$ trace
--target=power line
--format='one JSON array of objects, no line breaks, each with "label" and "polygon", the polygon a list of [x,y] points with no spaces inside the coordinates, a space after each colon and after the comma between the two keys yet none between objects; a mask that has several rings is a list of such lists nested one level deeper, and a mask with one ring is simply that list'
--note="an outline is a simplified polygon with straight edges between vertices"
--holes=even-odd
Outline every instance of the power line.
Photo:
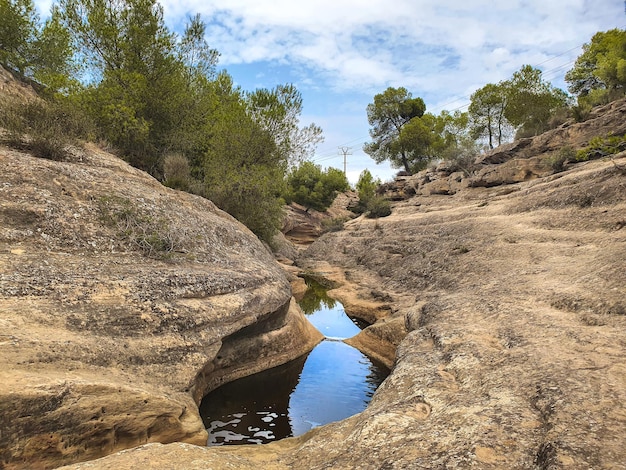
[{"label": "power line", "polygon": [[344,175],[347,175],[347,155],[351,155],[352,153],[350,152],[351,148],[349,147],[339,147],[339,150],[342,152],[343,156],[344,171]]},{"label": "power line", "polygon": [[[542,72],[542,74],[545,80],[551,81],[557,78],[561,74],[555,73],[575,64],[577,59],[575,59]],[[452,112],[466,108],[470,105],[469,101],[472,96],[464,95],[457,98],[442,105],[440,105],[432,109],[432,111],[443,110],[447,106],[451,105],[460,101],[465,101],[465,103],[451,110]],[[551,57],[535,65],[534,68],[539,68],[539,66],[563,56],[583,47],[583,45],[579,45]],[[319,162],[330,160],[337,157],[337,155],[329,151],[325,151],[320,155],[316,156],[311,160]],[[341,150],[345,148],[350,149],[349,144],[353,144],[355,142],[367,140],[370,136],[366,136],[360,138],[354,139],[338,147]],[[626,14],[626,0],[624,0],[625,12]],[[345,171],[345,158],[344,160],[344,173]],[[547,76],[551,74],[555,74],[550,77]]]}]

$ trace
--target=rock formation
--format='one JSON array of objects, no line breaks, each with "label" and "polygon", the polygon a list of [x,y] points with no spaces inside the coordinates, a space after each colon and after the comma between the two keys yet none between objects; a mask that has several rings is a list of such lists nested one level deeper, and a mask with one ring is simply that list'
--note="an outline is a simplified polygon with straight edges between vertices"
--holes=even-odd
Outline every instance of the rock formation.
[{"label": "rock formation", "polygon": [[0,468],[116,469],[159,468],[321,469],[440,468],[573,469],[626,468],[626,174],[626,152],[607,159],[569,165],[556,175],[544,160],[564,145],[580,147],[596,135],[624,134],[624,101],[597,111],[587,123],[566,125],[548,134],[500,148],[481,159],[472,170],[443,167],[398,179],[388,189],[394,202],[392,215],[375,221],[362,217],[346,222],[343,230],[323,235],[303,251],[285,248],[285,257],[297,258],[289,271],[304,270],[333,282],[332,295],[342,301],[349,313],[372,324],[349,342],[394,367],[365,411],[350,418],[315,429],[305,435],[262,446],[209,448],[196,405],[204,394],[221,383],[291,359],[309,350],[320,338],[294,304],[286,274],[262,244],[242,226],[205,199],[167,189],[152,178],[91,145],[65,162],[50,162],[0,146]]},{"label": "rock formation", "polygon": [[196,406],[204,395],[222,382],[285,362],[309,351],[322,336],[311,327],[291,298],[290,284],[274,258],[250,231],[205,199],[166,188],[152,178],[91,145],[76,151],[70,161],[52,162],[0,147],[0,398],[0,468],[51,468],[65,463],[88,460],[147,442],[186,442],[205,445],[206,433]]},{"label": "rock formation", "polygon": [[[391,216],[373,221],[362,217],[346,222],[344,230],[323,235],[298,258],[299,267],[329,279],[339,287],[330,292],[344,302],[350,314],[364,317],[374,323],[351,341],[364,350],[394,362],[393,370],[364,412],[343,421],[320,427],[302,436],[266,445],[214,449],[181,444],[152,444],[89,463],[92,469],[131,469],[141,462],[174,469],[213,468],[321,469],[326,468],[517,468],[538,469],[561,468],[623,468],[626,464],[626,412],[626,228],[626,154],[568,166],[565,172],[524,173],[524,168],[541,167],[543,154],[504,157],[502,163],[481,163],[483,170],[503,174],[499,184],[468,184],[476,175],[454,175],[455,189],[431,191],[426,185],[436,180],[435,174],[400,178],[395,187],[397,199]],[[598,135],[610,133],[611,127],[595,129]]]}]

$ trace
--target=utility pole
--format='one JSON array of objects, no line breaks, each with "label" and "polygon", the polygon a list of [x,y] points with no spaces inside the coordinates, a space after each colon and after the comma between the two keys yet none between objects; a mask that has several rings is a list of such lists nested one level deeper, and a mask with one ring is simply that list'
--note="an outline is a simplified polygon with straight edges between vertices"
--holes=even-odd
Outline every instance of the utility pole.
[{"label": "utility pole", "polygon": [[343,159],[344,165],[344,176],[348,177],[347,176],[347,155],[351,155],[352,153],[350,152],[351,148],[349,147],[339,147],[339,150],[342,152],[344,160]]}]

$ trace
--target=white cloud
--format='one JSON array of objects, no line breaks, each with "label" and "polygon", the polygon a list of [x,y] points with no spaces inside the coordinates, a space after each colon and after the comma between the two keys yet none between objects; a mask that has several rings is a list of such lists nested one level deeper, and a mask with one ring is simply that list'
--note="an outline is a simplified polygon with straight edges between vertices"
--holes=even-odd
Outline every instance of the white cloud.
[{"label": "white cloud", "polygon": [[[231,64],[276,61],[293,64],[323,78],[327,87],[337,90],[381,91],[387,86],[404,86],[415,89],[419,96],[432,96],[432,100],[464,93],[469,85],[484,84],[506,78],[523,64],[533,65],[589,40],[594,31],[618,26],[615,19],[623,15],[621,2],[614,0],[562,0],[555,2],[544,0],[511,0],[496,3],[489,0],[451,0],[436,2],[428,0],[322,0],[299,2],[288,0],[165,0],[166,15],[180,16],[188,12],[200,12],[209,26],[208,41],[222,53],[221,62],[227,67]],[[571,62],[580,51],[572,51],[562,62]]]},{"label": "white cloud", "polygon": [[[404,86],[416,96],[424,97],[430,111],[453,110],[467,103],[472,92],[486,84],[508,78],[525,63],[544,69],[544,77],[563,87],[563,76],[580,52],[579,46],[588,41],[595,32],[624,26],[623,2],[615,0],[390,0],[162,0],[167,25],[178,29],[187,16],[199,12],[207,24],[207,41],[221,53],[220,65],[226,67],[249,67],[250,77],[233,76],[238,83],[252,79],[255,86],[273,87],[287,76],[304,92],[315,94],[315,100],[329,100],[327,116],[319,116],[315,121],[325,120],[326,145],[337,146],[357,138],[368,139],[365,107],[375,94],[390,86]],[[42,14],[48,13],[51,0],[36,0]],[[346,107],[352,108],[335,117],[331,113]],[[345,118],[350,112],[359,116],[354,121]]]}]

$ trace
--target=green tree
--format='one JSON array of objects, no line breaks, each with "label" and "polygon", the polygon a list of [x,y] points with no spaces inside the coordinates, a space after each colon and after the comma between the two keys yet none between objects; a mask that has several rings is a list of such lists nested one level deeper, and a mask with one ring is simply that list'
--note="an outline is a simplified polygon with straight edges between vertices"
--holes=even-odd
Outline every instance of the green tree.
[{"label": "green tree", "polygon": [[[364,144],[364,151],[368,154],[378,163],[388,160],[394,168],[403,168],[409,173],[413,165],[413,152],[408,140],[419,141],[413,132],[405,132],[403,138],[402,133],[403,129],[413,118],[421,118],[424,114],[426,107],[422,98],[412,98],[412,94],[402,87],[397,89],[389,87],[384,93],[375,95],[373,103],[368,104],[367,109],[368,122],[372,127],[369,132],[373,142]],[[421,132],[420,125],[415,123],[413,131]]]},{"label": "green tree", "polygon": [[507,96],[504,115],[508,122],[518,129],[517,134],[525,136],[536,135],[548,129],[550,119],[557,110],[568,107],[568,96],[563,90],[553,87],[550,83],[543,80],[541,70],[525,64],[519,71],[515,72],[510,80],[504,82],[507,92]]},{"label": "green tree", "polygon": [[334,168],[329,168],[324,172],[320,166],[308,161],[304,161],[297,167],[293,168],[287,176],[287,181],[286,200],[295,202],[304,206],[308,209],[314,209],[320,211],[326,210],[333,202],[338,192],[346,191],[350,186],[343,172]]},{"label": "green tree", "polygon": [[414,117],[403,126],[395,146],[396,151],[402,156],[405,161],[404,167],[407,172],[414,173],[425,168],[428,163],[435,155],[436,149],[441,146],[441,136],[437,130],[438,122],[436,116],[430,113],[426,113],[419,117]]},{"label": "green tree", "polygon": [[70,42],[69,32],[61,25],[58,7],[53,6],[50,17],[42,26],[33,4],[31,0],[0,0],[0,64],[18,73],[23,77],[33,79],[45,88],[40,89],[51,95],[59,89],[66,91],[73,82],[70,78],[74,73],[71,59],[73,52]]},{"label": "green tree", "polygon": [[50,92],[63,91],[66,95],[72,88],[76,89],[78,81],[72,77],[78,72],[72,58],[73,50],[70,32],[63,26],[60,11],[57,6],[53,6],[50,17],[46,20],[33,45],[32,62],[29,67],[29,73],[37,82],[46,86]]},{"label": "green tree", "polygon": [[445,160],[456,161],[473,158],[477,155],[478,151],[476,140],[472,133],[470,122],[470,116],[469,112],[462,112],[458,110],[452,113],[444,110],[437,117],[438,124],[436,129],[440,134],[440,140],[439,148],[436,149],[438,157]]},{"label": "green tree", "polygon": [[0,0],[0,63],[5,66],[18,72],[23,75],[26,73],[28,67],[32,62],[33,46],[38,36],[38,25],[39,19],[32,0]]},{"label": "green tree", "polygon": [[213,78],[215,75],[215,69],[220,55],[218,51],[210,47],[205,39],[206,25],[202,20],[199,13],[188,19],[183,36],[178,46],[178,51],[180,55],[180,59],[186,66],[189,87],[198,79]]},{"label": "green tree", "polygon": [[372,174],[368,169],[364,169],[360,174],[356,186],[356,188],[360,202],[365,206],[376,194],[376,190],[381,183],[378,179],[374,179]]},{"label": "green tree", "polygon": [[614,29],[605,32],[598,32],[592,37],[591,42],[584,45],[582,54],[578,57],[573,68],[566,73],[565,80],[568,84],[569,91],[580,98],[584,98],[596,92],[599,98],[613,94],[620,96],[624,94],[626,87],[626,30]]},{"label": "green tree", "polygon": [[294,166],[312,156],[314,152],[316,145],[323,141],[322,130],[319,126],[312,124],[300,128],[299,118],[302,112],[303,103],[301,94],[293,84],[277,85],[274,89],[259,89],[246,94],[246,100],[250,114],[257,123],[274,137],[277,148],[283,160],[290,165]]},{"label": "green tree", "polygon": [[166,27],[163,20],[163,8],[154,0],[60,0],[60,8],[64,24],[71,31],[75,44],[75,49],[80,51],[87,67],[83,76],[91,85],[87,88],[81,101],[90,111],[101,128],[106,139],[118,146],[133,165],[157,175],[160,161],[160,154],[171,140],[168,135],[174,127],[173,116],[177,115],[173,110],[185,103],[184,68],[177,53],[176,37]]},{"label": "green tree", "polygon": [[253,120],[248,114],[246,104],[240,90],[233,86],[232,78],[223,72],[212,85],[213,112],[205,119],[202,134],[206,138],[202,143],[206,148],[200,160],[201,170],[195,169],[196,176],[202,175],[204,182],[204,195],[215,203],[219,207],[232,215],[249,228],[260,238],[269,242],[282,223],[282,216],[285,166],[282,162],[273,137]]},{"label": "green tree", "polygon": [[471,134],[475,139],[486,138],[490,149],[494,149],[494,143],[501,145],[510,126],[505,117],[505,110],[507,103],[507,91],[505,86],[502,82],[499,84],[488,84],[478,90],[471,95],[471,101],[468,111],[471,121]]}]

